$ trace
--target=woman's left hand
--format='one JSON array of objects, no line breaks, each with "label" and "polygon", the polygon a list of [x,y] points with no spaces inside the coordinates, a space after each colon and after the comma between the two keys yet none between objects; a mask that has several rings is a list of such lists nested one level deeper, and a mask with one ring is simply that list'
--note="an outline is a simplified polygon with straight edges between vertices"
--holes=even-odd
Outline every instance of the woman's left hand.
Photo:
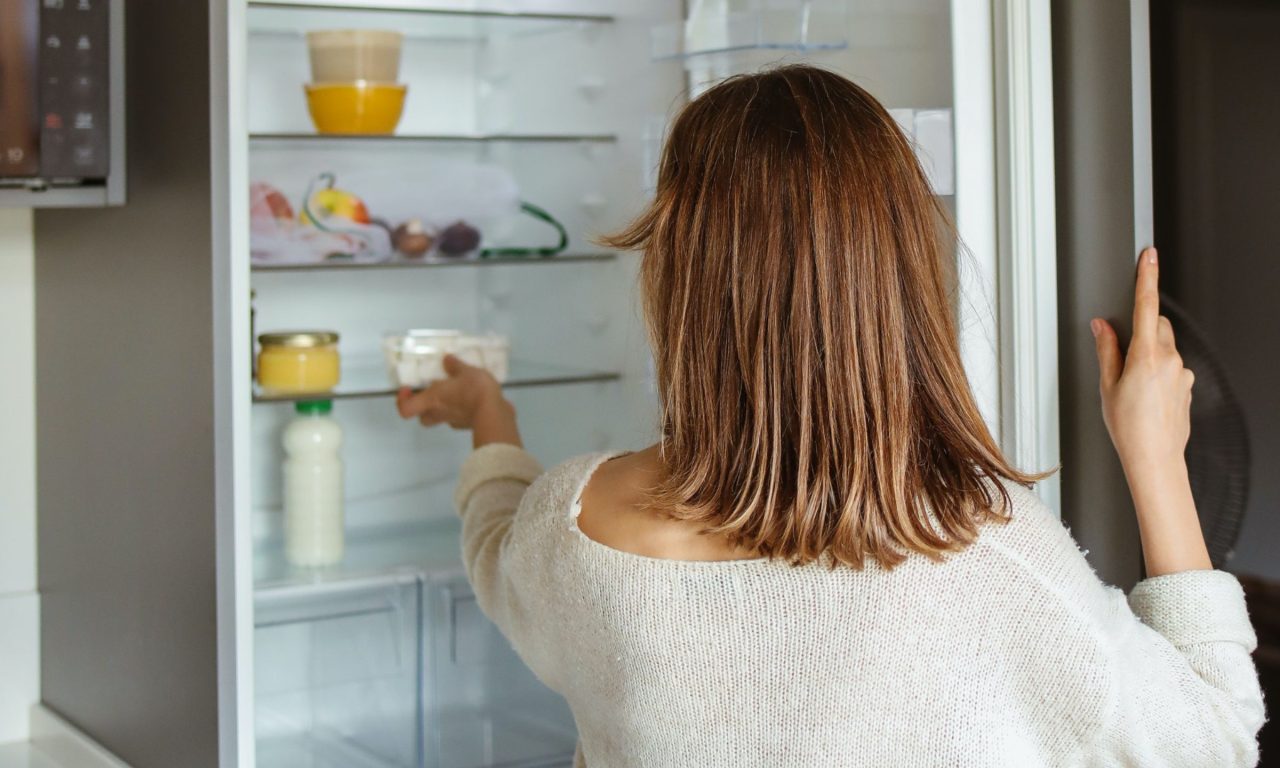
[{"label": "woman's left hand", "polygon": [[492,443],[521,444],[516,421],[515,409],[504,397],[501,386],[487,370],[466,363],[451,354],[442,361],[447,378],[437,381],[417,392],[403,387],[397,394],[396,405],[400,416],[405,419],[416,418],[427,427],[445,423],[456,429],[472,429],[474,447]]}]

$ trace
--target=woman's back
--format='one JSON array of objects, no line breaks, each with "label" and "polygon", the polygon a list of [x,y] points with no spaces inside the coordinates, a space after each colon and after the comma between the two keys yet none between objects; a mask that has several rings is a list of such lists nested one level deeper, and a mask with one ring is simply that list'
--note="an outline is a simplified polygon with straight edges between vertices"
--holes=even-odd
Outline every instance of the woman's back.
[{"label": "woman's back", "polygon": [[[1101,585],[1062,526],[1024,489],[1013,485],[1010,521],[985,527],[973,545],[940,563],[914,555],[890,571],[872,564],[861,570],[820,561],[796,567],[775,559],[675,560],[621,551],[588,537],[576,524],[583,492],[608,455],[589,455],[566,463],[541,476],[533,459],[512,446],[490,446],[469,459],[458,490],[468,559],[482,607],[500,626],[535,673],[570,701],[587,763],[592,766],[912,766],[1236,765],[1246,761],[1261,710],[1247,705],[1256,685],[1248,655],[1252,637],[1235,579],[1217,572],[1194,572],[1148,582],[1130,598],[1140,617],[1165,632],[1165,638],[1136,620],[1122,592]],[[1247,704],[1206,720],[1205,711],[1235,698]],[[1215,619],[1212,642],[1201,642],[1205,615]],[[1194,647],[1174,648],[1185,632]],[[498,538],[494,522],[511,521]]]},{"label": "woman's back", "polygon": [[709,561],[758,558],[758,554],[738,547],[724,537],[706,534],[703,524],[676,518],[655,509],[652,491],[667,478],[657,446],[642,450],[616,455],[591,470],[589,481],[584,484],[576,517],[577,527],[591,539],[612,548],[639,555],[670,560]]},{"label": "woman's back", "polygon": [[1044,475],[1015,468],[1002,453],[976,406],[961,362],[950,287],[955,251],[942,210],[897,123],[869,93],[834,73],[795,65],[726,80],[689,103],[671,126],[652,204],[608,245],[643,250],[639,279],[658,399],[656,446],[612,463],[597,455],[568,462],[546,474],[522,449],[512,406],[485,372],[446,358],[450,379],[399,399],[402,415],[472,429],[476,450],[463,469],[458,490],[466,565],[480,603],[535,671],[570,702],[580,730],[582,754],[593,768],[624,766],[1245,766],[1253,764],[1263,705],[1249,656],[1255,642],[1238,583],[1210,567],[1185,467],[1191,384],[1159,308],[1155,252],[1141,257],[1131,342],[1123,359],[1111,327],[1095,320],[1104,414],[1131,487],[1150,578],[1127,596],[1100,584],[1071,539],[1028,489]]}]

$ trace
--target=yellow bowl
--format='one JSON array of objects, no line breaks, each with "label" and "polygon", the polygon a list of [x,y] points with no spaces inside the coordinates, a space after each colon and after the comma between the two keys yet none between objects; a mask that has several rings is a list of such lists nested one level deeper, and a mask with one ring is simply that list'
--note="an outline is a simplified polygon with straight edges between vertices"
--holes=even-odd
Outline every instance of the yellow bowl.
[{"label": "yellow bowl", "polygon": [[393,132],[401,116],[407,89],[407,85],[391,83],[377,83],[366,81],[354,81],[347,83],[318,83],[305,85],[309,111],[318,132],[326,134],[389,134]]}]

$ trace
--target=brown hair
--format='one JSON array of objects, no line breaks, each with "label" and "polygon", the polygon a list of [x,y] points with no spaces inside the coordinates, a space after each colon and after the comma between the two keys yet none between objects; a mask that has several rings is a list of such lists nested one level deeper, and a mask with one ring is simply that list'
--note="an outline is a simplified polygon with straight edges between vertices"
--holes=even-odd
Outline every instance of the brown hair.
[{"label": "brown hair", "polygon": [[613,247],[644,250],[640,285],[655,358],[661,405],[662,457],[668,475],[652,496],[652,507],[675,518],[696,521],[740,548],[799,564],[829,554],[834,562],[861,567],[868,557],[889,568],[914,551],[936,559],[971,544],[984,521],[1006,519],[1009,499],[1000,478],[1027,484],[1039,478],[1012,468],[985,427],[963,371],[949,292],[954,233],[897,123],[874,97],[842,76],[808,66],[790,66],[726,80],[687,105],[677,117],[664,150],[655,200],[631,225],[601,242]]}]

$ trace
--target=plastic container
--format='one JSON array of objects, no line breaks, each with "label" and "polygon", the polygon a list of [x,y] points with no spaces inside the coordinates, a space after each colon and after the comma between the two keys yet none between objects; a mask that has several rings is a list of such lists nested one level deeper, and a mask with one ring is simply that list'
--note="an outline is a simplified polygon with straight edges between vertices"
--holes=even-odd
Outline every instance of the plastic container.
[{"label": "plastic container", "polygon": [[419,689],[422,684],[421,621],[421,580],[416,574],[398,572],[336,580],[320,579],[256,590],[253,617],[255,624],[254,675],[256,764],[260,768],[418,768],[423,765],[421,739],[423,716]]},{"label": "plastic container", "polygon": [[811,51],[844,49],[848,47],[847,4],[842,0],[694,0],[686,5],[688,12],[686,21],[659,25],[651,29],[651,56],[656,60],[692,57],[709,54],[739,53],[754,50]]},{"label": "plastic container", "polygon": [[509,340],[504,336],[496,334],[474,335],[455,330],[416,329],[400,333],[389,333],[384,336],[383,347],[388,375],[394,386],[418,388],[446,377],[443,368],[443,360],[446,355],[453,354],[469,364],[486,368],[499,382],[506,381],[509,369]]},{"label": "plastic container", "polygon": [[339,335],[330,331],[290,331],[261,334],[259,338],[261,348],[258,356],[257,377],[259,385],[266,395],[324,394],[331,391],[340,382],[340,359],[337,347]]},{"label": "plastic container", "polygon": [[313,83],[305,85],[309,113],[318,132],[324,134],[392,134],[400,120],[407,90],[407,85],[358,80],[344,83]]},{"label": "plastic container", "polygon": [[[495,626],[482,614],[464,576],[452,568],[447,571],[415,571],[406,563],[380,574],[361,572],[257,589],[255,596],[255,702],[257,765],[261,768],[525,768],[571,765],[576,739],[574,721],[566,702],[536,679]],[[352,557],[359,545],[353,536]]]},{"label": "plastic container", "polygon": [[398,81],[403,36],[396,31],[352,29],[308,31],[307,39],[313,83],[346,82],[360,80],[394,83]]},{"label": "plastic container", "polygon": [[564,700],[541,684],[516,654],[497,628],[484,616],[465,577],[440,575],[426,582],[424,619],[427,650],[425,731],[426,765],[444,768],[487,768],[493,766],[570,766],[577,738],[572,715]]},{"label": "plastic container", "polygon": [[284,526],[286,558],[294,566],[313,567],[331,565],[341,561],[344,553],[343,464],[341,459],[342,429],[329,415],[332,409],[332,400],[297,402],[295,406],[297,415],[285,428],[282,441],[286,458],[283,464]]}]

